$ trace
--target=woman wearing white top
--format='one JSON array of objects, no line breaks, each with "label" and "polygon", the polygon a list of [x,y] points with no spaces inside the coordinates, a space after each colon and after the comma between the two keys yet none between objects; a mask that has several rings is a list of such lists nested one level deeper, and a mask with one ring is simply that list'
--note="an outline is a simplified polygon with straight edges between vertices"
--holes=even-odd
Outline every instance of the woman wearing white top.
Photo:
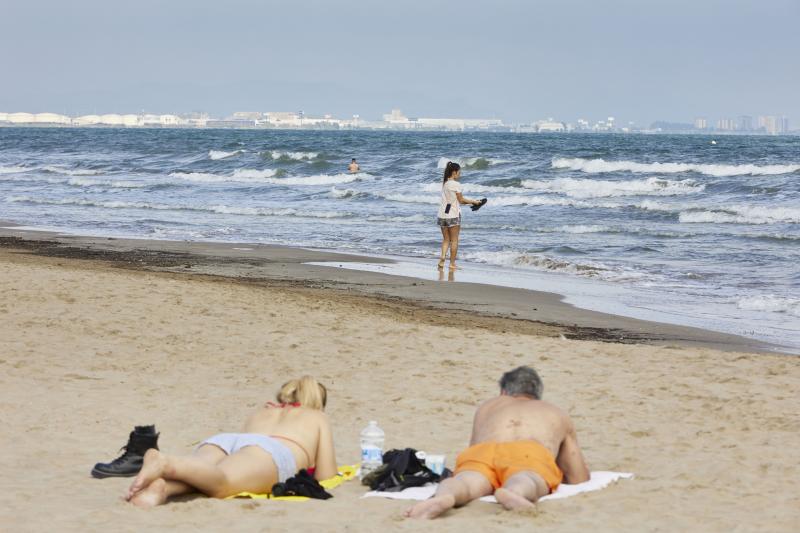
[{"label": "woman wearing white top", "polygon": [[443,239],[441,247],[441,254],[438,267],[441,271],[444,267],[448,249],[450,250],[450,270],[455,271],[458,248],[461,218],[461,204],[480,205],[480,201],[467,199],[462,196],[462,189],[458,181],[460,177],[460,165],[450,161],[445,166],[440,206],[437,218],[437,223],[441,228]]}]

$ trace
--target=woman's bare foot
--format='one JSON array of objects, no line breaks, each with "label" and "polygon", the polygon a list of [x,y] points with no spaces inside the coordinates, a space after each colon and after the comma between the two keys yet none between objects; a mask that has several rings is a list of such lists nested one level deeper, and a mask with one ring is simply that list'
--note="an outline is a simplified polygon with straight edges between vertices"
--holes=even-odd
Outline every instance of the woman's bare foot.
[{"label": "woman's bare foot", "polygon": [[143,466],[131,485],[128,490],[126,499],[130,500],[139,492],[147,488],[151,483],[160,478],[162,478],[168,462],[166,455],[151,447],[145,454],[143,460]]},{"label": "woman's bare foot", "polygon": [[454,271],[458,270],[458,266],[455,263],[451,262],[449,268],[450,271]]},{"label": "woman's bare foot", "polygon": [[130,500],[131,503],[139,507],[148,508],[164,504],[167,500],[166,485],[166,480],[159,478],[150,483],[146,488],[136,493]]},{"label": "woman's bare foot", "polygon": [[433,519],[455,506],[455,498],[451,495],[442,495],[417,503],[405,512],[405,516],[411,518]]},{"label": "woman's bare foot", "polygon": [[498,502],[507,510],[516,510],[535,507],[534,503],[527,499],[523,496],[508,489],[502,488],[498,488],[494,494]]},{"label": "woman's bare foot", "polygon": [[444,270],[445,260],[444,258],[441,258],[438,263],[438,270]]}]

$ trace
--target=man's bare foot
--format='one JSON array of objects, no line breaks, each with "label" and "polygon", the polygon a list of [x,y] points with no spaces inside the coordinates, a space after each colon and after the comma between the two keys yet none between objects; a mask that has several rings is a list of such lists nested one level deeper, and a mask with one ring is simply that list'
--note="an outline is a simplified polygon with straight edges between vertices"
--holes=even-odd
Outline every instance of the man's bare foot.
[{"label": "man's bare foot", "polygon": [[451,495],[441,495],[418,503],[410,508],[405,512],[405,516],[411,518],[433,519],[455,506],[455,498]]},{"label": "man's bare foot", "polygon": [[498,502],[507,510],[517,510],[535,507],[535,504],[521,495],[505,488],[498,488],[494,494]]},{"label": "man's bare foot", "polygon": [[167,465],[167,457],[154,448],[150,448],[145,454],[143,460],[143,466],[131,485],[128,490],[126,497],[127,500],[131,500],[137,493],[143,490],[156,480],[162,477]]},{"label": "man's bare foot", "polygon": [[166,489],[166,481],[160,478],[155,480],[144,489],[136,493],[130,500],[131,503],[139,507],[148,508],[166,503],[167,498]]}]

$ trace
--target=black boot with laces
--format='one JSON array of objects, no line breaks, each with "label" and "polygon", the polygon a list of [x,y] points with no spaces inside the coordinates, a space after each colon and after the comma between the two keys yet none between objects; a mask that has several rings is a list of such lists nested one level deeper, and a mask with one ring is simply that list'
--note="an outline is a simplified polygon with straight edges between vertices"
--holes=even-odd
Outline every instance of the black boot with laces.
[{"label": "black boot with laces", "polygon": [[159,449],[157,443],[159,434],[156,433],[155,426],[136,426],[133,432],[130,433],[129,440],[126,446],[123,447],[124,453],[119,457],[109,463],[97,463],[91,471],[91,475],[96,478],[119,477],[131,477],[136,475],[141,470],[143,463],[143,457],[146,451],[151,448]]}]

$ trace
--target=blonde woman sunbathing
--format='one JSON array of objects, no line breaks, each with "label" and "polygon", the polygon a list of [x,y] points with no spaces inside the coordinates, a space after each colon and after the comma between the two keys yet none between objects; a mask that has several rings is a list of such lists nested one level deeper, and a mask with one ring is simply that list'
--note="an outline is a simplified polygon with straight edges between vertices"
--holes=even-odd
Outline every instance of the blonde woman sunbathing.
[{"label": "blonde woman sunbathing", "polygon": [[273,485],[295,475],[300,469],[313,469],[316,480],[329,479],[338,473],[330,423],[323,411],[327,398],[326,388],[311,377],[306,376],[300,379],[286,382],[277,394],[277,403],[270,402],[250,416],[245,423],[242,433],[223,433],[205,440],[191,456],[170,456],[153,449],[147,450],[142,468],[127,492],[126,499],[139,506],[149,507],[166,503],[170,497],[198,491],[210,497],[223,498],[242,492],[269,493]]}]

